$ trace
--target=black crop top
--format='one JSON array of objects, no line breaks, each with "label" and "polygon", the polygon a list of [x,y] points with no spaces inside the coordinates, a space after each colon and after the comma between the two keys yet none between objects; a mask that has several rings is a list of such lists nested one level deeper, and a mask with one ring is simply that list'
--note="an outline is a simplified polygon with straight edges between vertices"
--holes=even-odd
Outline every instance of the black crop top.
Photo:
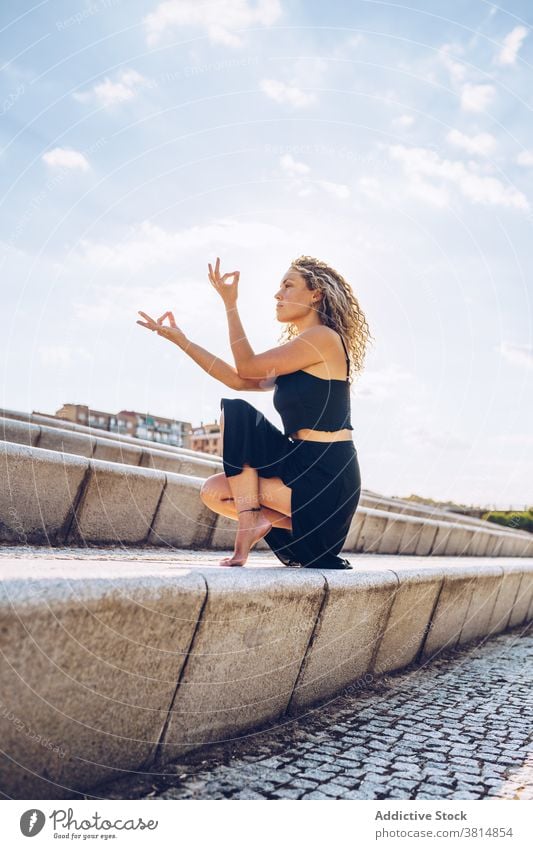
[{"label": "black crop top", "polygon": [[[345,381],[337,379],[329,380],[318,377],[300,369],[294,372],[276,376],[273,403],[282,420],[285,435],[289,435],[303,428],[331,432],[346,428],[353,430],[350,420],[350,388],[348,377]],[[344,341],[341,337],[346,356],[348,376],[350,365]]]}]

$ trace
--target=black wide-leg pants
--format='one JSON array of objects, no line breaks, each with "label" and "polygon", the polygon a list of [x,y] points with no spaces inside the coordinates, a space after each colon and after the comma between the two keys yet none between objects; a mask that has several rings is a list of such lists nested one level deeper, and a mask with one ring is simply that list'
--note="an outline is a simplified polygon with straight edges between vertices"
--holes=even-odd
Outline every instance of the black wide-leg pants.
[{"label": "black wide-leg pants", "polygon": [[221,398],[220,406],[224,413],[223,452],[223,465],[225,476],[230,477],[240,474],[245,463],[256,469],[260,477],[279,477],[291,490],[291,513],[292,531],[274,527],[264,538],[271,549],[284,564],[312,568],[346,568],[348,561],[338,556],[343,546],[360,498],[361,480],[356,448],[352,440],[325,443],[307,440],[297,440],[285,435],[258,410],[245,400]]}]

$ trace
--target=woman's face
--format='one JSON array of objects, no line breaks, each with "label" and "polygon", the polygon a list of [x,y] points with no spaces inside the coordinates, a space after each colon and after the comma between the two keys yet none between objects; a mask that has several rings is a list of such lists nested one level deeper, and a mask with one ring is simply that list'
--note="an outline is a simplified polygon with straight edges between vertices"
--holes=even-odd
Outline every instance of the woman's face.
[{"label": "woman's face", "polygon": [[276,303],[276,316],[279,322],[293,322],[307,315],[318,303],[319,296],[317,292],[309,290],[303,276],[293,269],[289,269],[283,276],[279,289],[275,295]]}]

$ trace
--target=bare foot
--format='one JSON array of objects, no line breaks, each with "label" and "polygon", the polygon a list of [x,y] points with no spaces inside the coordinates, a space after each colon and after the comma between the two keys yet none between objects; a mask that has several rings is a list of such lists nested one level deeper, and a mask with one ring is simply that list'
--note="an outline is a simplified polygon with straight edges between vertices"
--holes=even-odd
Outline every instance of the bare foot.
[{"label": "bare foot", "polygon": [[232,556],[225,558],[218,563],[222,566],[243,566],[248,558],[248,554],[255,544],[267,534],[272,529],[272,523],[264,516],[262,511],[245,511],[239,517],[239,523],[234,546],[234,552]]}]

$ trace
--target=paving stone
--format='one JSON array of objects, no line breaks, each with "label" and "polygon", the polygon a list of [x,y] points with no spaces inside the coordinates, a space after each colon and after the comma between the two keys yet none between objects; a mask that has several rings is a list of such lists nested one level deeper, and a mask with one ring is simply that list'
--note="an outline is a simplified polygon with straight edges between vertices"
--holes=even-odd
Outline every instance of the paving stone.
[{"label": "paving stone", "polygon": [[316,789],[320,782],[312,780],[305,778],[292,778],[290,785],[291,787],[299,789],[303,791]]},{"label": "paving stone", "polygon": [[269,798],[282,799],[297,799],[301,798],[302,793],[302,789],[285,787],[286,788],[279,788],[271,793],[269,794]]},{"label": "paving stone", "polygon": [[424,780],[425,786],[431,786],[435,785],[452,787],[451,786],[455,785],[456,781],[453,777],[445,774],[434,774],[426,776]]},{"label": "paving stone", "polygon": [[247,790],[242,790],[235,794],[230,798],[235,799],[246,799],[250,800],[255,799],[265,799],[268,797],[256,791],[249,789]]},{"label": "paving stone", "polygon": [[343,798],[347,792],[347,788],[339,784],[333,782],[329,782],[326,784],[322,785],[319,789],[328,795],[340,798]]},{"label": "paving stone", "polygon": [[461,772],[457,771],[455,774],[456,779],[461,782],[464,783],[474,784],[478,784],[480,779],[478,774],[474,774]]}]

